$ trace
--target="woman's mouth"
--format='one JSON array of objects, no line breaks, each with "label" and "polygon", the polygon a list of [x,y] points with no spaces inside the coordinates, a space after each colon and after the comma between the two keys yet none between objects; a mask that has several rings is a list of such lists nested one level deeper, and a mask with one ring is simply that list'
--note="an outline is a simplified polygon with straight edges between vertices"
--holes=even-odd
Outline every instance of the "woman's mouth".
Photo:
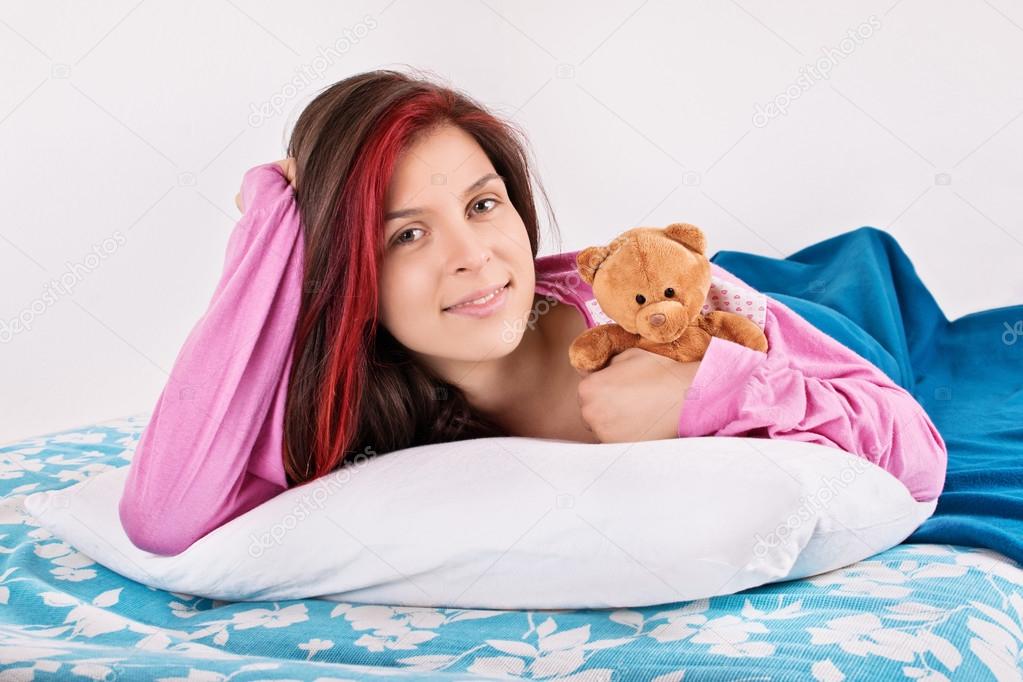
[{"label": "woman's mouth", "polygon": [[502,288],[484,297],[475,301],[462,304],[443,309],[443,312],[460,315],[479,318],[487,317],[503,307],[506,302],[508,293],[510,286],[510,282],[505,284]]}]

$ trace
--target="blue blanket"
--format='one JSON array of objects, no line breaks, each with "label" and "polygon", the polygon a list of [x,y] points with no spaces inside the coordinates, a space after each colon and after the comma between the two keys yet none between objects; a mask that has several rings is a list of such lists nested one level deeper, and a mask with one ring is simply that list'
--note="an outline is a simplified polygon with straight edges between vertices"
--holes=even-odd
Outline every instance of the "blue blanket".
[{"label": "blue blanket", "polygon": [[806,247],[782,260],[735,251],[718,251],[710,260],[796,311],[814,325],[878,366],[920,401],[947,443],[949,454],[946,483],[934,514],[906,542],[954,544],[992,549],[1023,563],[1023,305],[982,310],[949,322],[917,274],[910,260],[890,233],[870,227],[861,227]]}]

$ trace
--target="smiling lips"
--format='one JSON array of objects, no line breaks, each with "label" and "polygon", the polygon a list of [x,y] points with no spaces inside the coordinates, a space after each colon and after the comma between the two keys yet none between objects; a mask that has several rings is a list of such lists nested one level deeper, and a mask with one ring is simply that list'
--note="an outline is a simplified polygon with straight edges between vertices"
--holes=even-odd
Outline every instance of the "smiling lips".
[{"label": "smiling lips", "polygon": [[507,286],[508,282],[492,287],[487,290],[480,290],[486,293],[480,293],[480,291],[474,292],[457,303],[447,307],[443,310],[449,310],[466,306],[483,304],[490,300],[503,289]]},{"label": "smiling lips", "polygon": [[475,317],[486,317],[502,307],[506,300],[509,284],[507,283],[480,297],[445,308],[444,312]]}]

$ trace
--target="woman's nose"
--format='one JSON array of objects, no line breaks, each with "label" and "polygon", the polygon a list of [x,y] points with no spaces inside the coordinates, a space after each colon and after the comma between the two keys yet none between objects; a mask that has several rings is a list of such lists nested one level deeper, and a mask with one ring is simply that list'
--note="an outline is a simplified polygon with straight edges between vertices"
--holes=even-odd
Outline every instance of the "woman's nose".
[{"label": "woman's nose", "polygon": [[449,242],[450,256],[454,263],[456,270],[467,269],[479,269],[489,261],[492,255],[491,247],[487,238],[482,234],[479,227],[466,223],[462,223],[453,226],[447,231],[450,236]]}]

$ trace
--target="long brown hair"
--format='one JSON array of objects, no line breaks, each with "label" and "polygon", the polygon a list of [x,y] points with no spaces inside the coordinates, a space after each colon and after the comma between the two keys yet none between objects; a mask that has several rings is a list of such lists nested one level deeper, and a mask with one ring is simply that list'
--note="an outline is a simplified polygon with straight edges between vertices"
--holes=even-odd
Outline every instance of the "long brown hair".
[{"label": "long brown hair", "polygon": [[462,391],[419,365],[382,325],[377,325],[377,272],[384,248],[382,237],[385,193],[397,160],[402,151],[439,125],[454,124],[473,137],[505,180],[510,200],[526,226],[534,259],[539,249],[539,230],[531,180],[542,194],[554,232],[558,227],[542,184],[531,174],[526,137],[514,124],[498,118],[465,94],[418,73],[378,70],[352,76],[328,87],[307,105],[297,120],[288,145],[288,155],[296,160],[296,193],[304,239],[303,292],[295,331],[293,357],[286,399],[283,454],[289,486],[320,477],[362,454],[371,456],[426,443],[505,435],[500,427],[472,409]]}]

